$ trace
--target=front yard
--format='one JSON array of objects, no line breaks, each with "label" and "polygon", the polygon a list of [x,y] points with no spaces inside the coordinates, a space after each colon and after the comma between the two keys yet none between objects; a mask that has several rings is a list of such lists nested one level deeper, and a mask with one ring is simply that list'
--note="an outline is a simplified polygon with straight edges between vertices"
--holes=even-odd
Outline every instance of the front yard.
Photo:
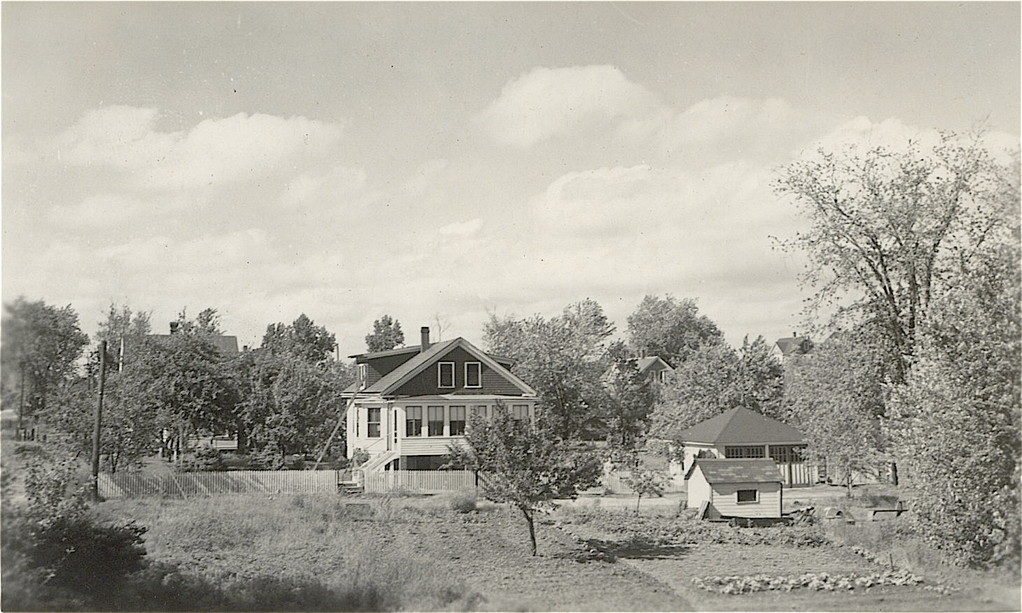
[{"label": "front yard", "polygon": [[[974,574],[955,584],[954,573],[939,577],[921,576],[922,582],[913,585],[912,572],[898,571],[832,541],[825,526],[737,529],[676,517],[676,505],[653,505],[637,518],[631,504],[615,510],[565,507],[537,521],[540,557],[529,556],[525,524],[519,515],[505,507],[481,501],[476,512],[455,512],[450,496],[337,498],[332,496],[248,497],[210,499],[111,501],[98,506],[104,516],[135,520],[149,527],[146,543],[150,559],[178,564],[183,572],[199,575],[221,586],[271,576],[320,585],[327,593],[315,608],[365,608],[365,601],[331,602],[329,594],[349,593],[354,581],[364,593],[389,594],[388,599],[374,602],[379,609],[577,610],[1018,610],[1009,583],[1001,593],[989,593],[989,585],[970,589]],[[732,592],[758,588],[783,580],[789,582],[780,589],[736,594],[719,593],[722,585]],[[831,591],[826,586],[847,585],[858,576],[860,585]],[[797,578],[810,574],[803,587]],[[719,591],[703,589],[693,579]]]}]

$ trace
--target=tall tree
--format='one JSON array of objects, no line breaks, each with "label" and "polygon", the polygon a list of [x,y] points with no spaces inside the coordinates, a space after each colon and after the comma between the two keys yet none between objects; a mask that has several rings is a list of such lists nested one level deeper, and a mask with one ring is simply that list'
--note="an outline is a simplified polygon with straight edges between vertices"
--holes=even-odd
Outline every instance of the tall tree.
[{"label": "tall tree", "polygon": [[[106,320],[100,323],[95,337],[97,341],[107,341],[109,354],[108,364],[116,364],[116,369],[120,370],[126,360],[130,360],[130,355],[133,350],[141,345],[144,338],[151,333],[151,317],[149,312],[135,312],[127,305],[117,306],[111,302]],[[98,366],[97,360],[91,360],[89,365],[90,371],[94,371]]]},{"label": "tall tree", "polygon": [[30,302],[19,296],[13,303],[5,304],[0,347],[4,387],[18,394],[19,417],[44,408],[50,395],[73,374],[76,362],[88,342],[88,336],[80,330],[77,313],[69,306],[58,308],[41,301]]},{"label": "tall tree", "polygon": [[466,434],[468,448],[452,448],[452,462],[480,471],[484,477],[486,497],[497,502],[506,502],[521,512],[528,526],[531,554],[537,555],[534,515],[537,511],[555,508],[554,499],[575,498],[580,490],[595,486],[602,471],[600,458],[594,453],[570,442],[554,439],[535,431],[527,421],[513,419],[505,407],[498,406],[492,419],[485,421],[474,417]]},{"label": "tall tree", "polygon": [[881,430],[881,418],[884,412],[883,363],[867,332],[834,336],[817,346],[813,353],[792,358],[785,367],[785,402],[790,418],[805,435],[809,444],[807,450],[809,457],[818,462],[825,462],[843,481],[850,497],[855,476],[874,475],[880,463],[884,442]]},{"label": "tall tree", "polygon": [[920,330],[919,361],[914,365],[906,385],[896,389],[891,404],[890,429],[907,469],[907,479],[918,493],[912,509],[917,529],[928,541],[953,558],[972,565],[1009,564],[1017,571],[1022,549],[1019,488],[1022,481],[1022,367],[1018,358],[1022,350],[1022,281],[1019,268],[1022,255],[1016,217],[1011,233],[990,237],[985,257],[971,261],[957,276],[959,285],[934,300],[927,324]]},{"label": "tall tree", "polygon": [[658,398],[658,387],[647,377],[641,375],[635,360],[630,358],[624,344],[619,341],[611,346],[607,354],[612,363],[602,378],[607,391],[606,402],[602,405],[601,415],[611,449],[617,452],[629,452],[635,449],[645,433],[649,415]]},{"label": "tall tree", "polygon": [[597,302],[588,299],[566,307],[562,314],[548,320],[538,315],[525,319],[491,317],[484,327],[484,342],[489,352],[512,358],[515,362],[514,371],[534,388],[539,396],[538,411],[541,428],[554,436],[566,439],[599,436],[599,409],[605,402],[606,392],[600,379],[609,365],[605,343],[613,329]]},{"label": "tall tree", "polygon": [[386,351],[397,347],[404,344],[405,339],[401,327],[400,322],[385,314],[373,322],[373,331],[365,337],[368,352],[373,352]]},{"label": "tall tree", "polygon": [[737,407],[747,408],[777,418],[782,417],[780,408],[783,391],[781,366],[772,355],[761,336],[751,343],[745,338],[739,351],[722,342],[712,343],[699,347],[676,368],[669,382],[661,391],[661,396],[650,417],[652,435],[662,438]]},{"label": "tall tree", "polygon": [[880,328],[893,380],[898,384],[905,380],[915,349],[918,328],[927,320],[931,303],[956,282],[952,269],[978,257],[987,238],[1003,229],[1006,206],[1017,216],[1017,200],[1002,197],[1014,172],[996,163],[978,137],[969,140],[945,133],[938,144],[929,148],[913,141],[899,151],[879,146],[863,152],[853,146],[839,153],[820,151],[816,158],[796,161],[783,170],[776,184],[776,192],[793,200],[810,224],[809,230],[782,244],[784,248],[806,254],[810,260],[802,281],[815,292],[809,308],[811,317],[831,311],[835,302],[841,303],[836,316],[846,329],[866,320],[874,320]]},{"label": "tall tree", "polygon": [[312,363],[322,363],[330,358],[336,347],[336,342],[334,334],[328,332],[325,327],[316,325],[310,318],[303,313],[289,325],[281,323],[269,325],[263,338],[262,347],[272,353],[277,354],[287,353]]},{"label": "tall tree", "polygon": [[646,295],[632,314],[628,318],[628,340],[633,349],[643,356],[659,356],[673,367],[677,367],[702,345],[722,340],[723,335],[714,322],[705,315],[699,313],[695,300],[688,298],[679,300],[668,294],[663,298],[651,295]]}]

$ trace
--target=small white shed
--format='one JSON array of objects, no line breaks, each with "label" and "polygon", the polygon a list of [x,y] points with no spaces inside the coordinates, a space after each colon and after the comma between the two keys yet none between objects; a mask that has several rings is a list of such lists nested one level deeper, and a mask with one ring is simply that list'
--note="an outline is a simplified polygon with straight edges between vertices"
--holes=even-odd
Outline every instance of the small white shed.
[{"label": "small white shed", "polygon": [[688,487],[688,508],[697,508],[706,503],[706,519],[717,519],[724,517],[755,518],[780,518],[782,513],[783,491],[782,475],[773,459],[714,459],[700,458],[695,461],[685,477]]}]

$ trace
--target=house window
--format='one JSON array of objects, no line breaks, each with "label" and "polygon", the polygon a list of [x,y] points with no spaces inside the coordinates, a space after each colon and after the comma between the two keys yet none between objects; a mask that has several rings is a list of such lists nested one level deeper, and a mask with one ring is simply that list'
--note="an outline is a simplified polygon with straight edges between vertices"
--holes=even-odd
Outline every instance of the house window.
[{"label": "house window", "polygon": [[421,406],[408,406],[406,409],[406,418],[405,435],[408,437],[417,437],[421,436],[423,419],[422,408]]},{"label": "house window", "polygon": [[438,388],[455,388],[455,362],[440,362],[438,370]]},{"label": "house window", "polygon": [[444,407],[440,406],[428,406],[428,436],[444,436]]},{"label": "house window", "polygon": [[766,458],[764,445],[757,445],[755,446],[725,446],[725,458],[730,459],[747,459]]},{"label": "house window", "polygon": [[748,503],[754,503],[758,502],[758,490],[754,489],[744,489],[742,490],[737,490],[737,501],[739,504]]},{"label": "house window", "polygon": [[487,411],[487,405],[477,405],[473,407],[473,418],[475,419],[484,420],[488,418]]},{"label": "house window", "polygon": [[481,363],[477,362],[466,362],[464,366],[465,370],[465,388],[478,388],[482,387],[481,382]]},{"label": "house window", "polygon": [[381,408],[367,408],[368,415],[367,422],[367,436],[370,438],[380,438],[381,414]]},{"label": "house window", "polygon": [[459,436],[464,434],[466,421],[466,406],[452,406],[449,408],[450,416],[450,436]]},{"label": "house window", "polygon": [[781,464],[789,464],[804,463],[804,458],[803,453],[805,449],[805,445],[771,445],[769,451],[770,458]]},{"label": "house window", "polygon": [[529,405],[512,405],[512,418],[516,420],[529,420]]},{"label": "house window", "polygon": [[361,363],[363,364],[358,364],[358,381],[361,383],[366,381],[368,372],[367,364]]}]

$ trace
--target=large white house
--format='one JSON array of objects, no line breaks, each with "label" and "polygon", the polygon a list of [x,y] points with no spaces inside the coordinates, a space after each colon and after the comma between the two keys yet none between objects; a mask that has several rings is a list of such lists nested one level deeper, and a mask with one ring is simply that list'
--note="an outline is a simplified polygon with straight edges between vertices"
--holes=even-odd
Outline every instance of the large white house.
[{"label": "large white house", "polygon": [[422,327],[420,345],[380,352],[354,355],[358,370],[358,381],[345,391],[349,404],[346,416],[347,455],[350,460],[358,451],[366,452],[370,458],[361,468],[366,471],[397,470],[435,470],[441,466],[451,446],[464,444],[464,435],[472,414],[489,419],[499,402],[517,419],[534,420],[536,391],[510,371],[511,360],[488,355],[463,338],[430,344],[428,327]]}]

